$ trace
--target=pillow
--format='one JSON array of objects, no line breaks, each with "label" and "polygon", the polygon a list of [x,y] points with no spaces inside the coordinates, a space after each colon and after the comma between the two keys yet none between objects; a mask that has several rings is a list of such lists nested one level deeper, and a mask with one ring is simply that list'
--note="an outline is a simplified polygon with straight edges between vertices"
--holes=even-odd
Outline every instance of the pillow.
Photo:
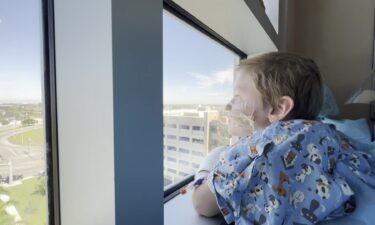
[{"label": "pillow", "polygon": [[332,117],[338,115],[340,111],[336,103],[335,98],[331,90],[324,84],[323,85],[323,102],[322,107],[319,114],[320,117]]},{"label": "pillow", "polygon": [[347,119],[343,120],[335,120],[327,118],[321,118],[321,121],[324,123],[332,124],[337,128],[335,129],[343,133],[349,137],[357,141],[364,143],[370,143],[372,138],[371,132],[366,119],[364,118],[359,119],[355,120],[351,120]]}]

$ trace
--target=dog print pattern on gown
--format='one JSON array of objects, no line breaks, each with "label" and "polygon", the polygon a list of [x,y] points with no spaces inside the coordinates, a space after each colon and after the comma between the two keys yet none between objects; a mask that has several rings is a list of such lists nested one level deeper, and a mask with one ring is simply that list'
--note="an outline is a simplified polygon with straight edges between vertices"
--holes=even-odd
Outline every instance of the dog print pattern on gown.
[{"label": "dog print pattern on gown", "polygon": [[215,168],[208,176],[208,183],[210,190],[214,193],[220,210],[228,223],[245,224],[280,225],[278,224],[303,225],[314,224],[321,220],[329,219],[346,215],[353,211],[355,206],[353,192],[343,176],[336,169],[337,164],[342,164],[346,166],[364,182],[375,188],[375,180],[368,161],[371,156],[361,151],[361,145],[350,140],[331,126],[317,121],[297,120],[275,122],[263,130],[256,133],[252,136],[242,138],[223,152]]}]

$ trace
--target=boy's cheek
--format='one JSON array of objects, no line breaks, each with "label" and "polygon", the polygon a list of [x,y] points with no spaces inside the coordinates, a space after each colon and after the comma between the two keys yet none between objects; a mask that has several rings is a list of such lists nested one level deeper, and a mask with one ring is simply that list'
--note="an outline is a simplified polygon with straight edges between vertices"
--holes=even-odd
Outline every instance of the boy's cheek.
[{"label": "boy's cheek", "polygon": [[237,124],[236,121],[229,119],[228,122],[228,132],[233,136],[238,136],[240,137],[245,136],[252,135],[252,131],[248,129],[245,129]]}]

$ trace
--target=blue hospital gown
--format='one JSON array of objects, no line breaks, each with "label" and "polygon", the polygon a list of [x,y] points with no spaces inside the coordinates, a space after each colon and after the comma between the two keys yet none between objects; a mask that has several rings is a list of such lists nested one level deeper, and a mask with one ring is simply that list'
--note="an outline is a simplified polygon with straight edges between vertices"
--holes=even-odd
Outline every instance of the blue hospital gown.
[{"label": "blue hospital gown", "polygon": [[346,166],[365,183],[375,187],[375,180],[368,161],[370,155],[360,151],[361,145],[350,140],[330,126],[317,121],[297,120],[275,122],[263,130],[256,133],[252,136],[242,138],[236,143],[228,148],[221,154],[220,159],[215,168],[208,176],[208,186],[215,196],[220,210],[228,224],[233,222],[237,224],[274,225],[284,224],[289,225],[303,225],[314,224],[320,221],[342,216],[351,213],[355,207],[354,194],[342,175],[335,166],[341,163]]}]

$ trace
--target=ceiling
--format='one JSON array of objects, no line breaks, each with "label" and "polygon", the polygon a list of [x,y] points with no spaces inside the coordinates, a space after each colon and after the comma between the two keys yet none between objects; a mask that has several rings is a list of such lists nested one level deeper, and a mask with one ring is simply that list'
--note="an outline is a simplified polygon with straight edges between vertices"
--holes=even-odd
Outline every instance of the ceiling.
[{"label": "ceiling", "polygon": [[173,1],[186,10],[195,17],[209,27],[249,56],[261,53],[273,51],[277,51],[277,47],[268,35],[247,5],[244,0],[186,0],[175,0]]}]

